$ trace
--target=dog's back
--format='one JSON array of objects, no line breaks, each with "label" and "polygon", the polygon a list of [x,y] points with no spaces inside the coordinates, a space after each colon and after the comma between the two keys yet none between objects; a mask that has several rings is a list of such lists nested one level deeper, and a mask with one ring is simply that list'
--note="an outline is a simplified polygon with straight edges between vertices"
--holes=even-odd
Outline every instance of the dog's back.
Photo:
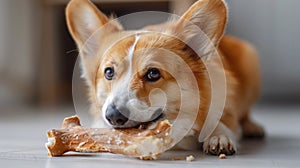
[{"label": "dog's back", "polygon": [[[263,136],[263,131],[261,127],[252,122],[249,116],[250,109],[258,98],[259,94],[260,86],[260,82],[259,63],[257,53],[255,49],[252,45],[247,42],[237,38],[230,36],[225,35],[221,40],[219,46],[219,51],[222,56],[225,69],[231,72],[231,74],[235,79],[237,83],[235,85],[234,95],[231,99],[227,100],[226,106],[230,106],[234,105],[232,109],[231,113],[236,113],[232,115],[237,115],[238,120],[243,129],[243,136]],[[225,123],[230,123],[233,121],[225,121]],[[224,117],[223,120],[227,120]],[[251,129],[250,126],[251,123]]]}]

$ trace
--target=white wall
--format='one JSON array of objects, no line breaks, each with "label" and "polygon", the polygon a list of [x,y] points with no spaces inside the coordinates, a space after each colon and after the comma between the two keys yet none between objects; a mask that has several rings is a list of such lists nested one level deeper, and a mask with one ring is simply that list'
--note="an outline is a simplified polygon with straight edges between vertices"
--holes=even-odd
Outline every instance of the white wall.
[{"label": "white wall", "polygon": [[300,29],[300,12],[299,8],[300,4],[300,0],[227,0],[230,8],[230,20],[228,28],[228,33],[247,39],[257,46],[260,53],[263,84],[263,97],[270,99],[298,99],[299,103],[300,91]]},{"label": "white wall", "polygon": [[36,52],[39,47],[35,35],[39,33],[37,30],[36,17],[38,14],[34,8],[37,1],[33,0],[0,0],[0,106],[16,103],[17,102],[31,97],[34,77],[34,73],[36,64]]},{"label": "white wall", "polygon": [[6,38],[5,33],[8,28],[6,22],[7,24],[7,19],[8,19],[6,15],[8,14],[6,6],[8,5],[7,1],[5,1],[1,0],[0,3],[0,73],[3,69],[5,64],[5,56],[4,58],[5,52],[6,44],[4,39]]}]

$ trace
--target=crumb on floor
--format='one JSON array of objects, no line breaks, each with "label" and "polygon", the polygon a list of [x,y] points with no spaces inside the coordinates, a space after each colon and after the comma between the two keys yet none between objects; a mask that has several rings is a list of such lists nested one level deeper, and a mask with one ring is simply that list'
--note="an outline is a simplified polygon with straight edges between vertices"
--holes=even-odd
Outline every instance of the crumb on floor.
[{"label": "crumb on floor", "polygon": [[172,158],[173,161],[180,160],[184,160],[184,158],[177,157],[179,158]]},{"label": "crumb on floor", "polygon": [[220,154],[219,157],[219,159],[226,159],[226,155],[224,154]]},{"label": "crumb on floor", "polygon": [[186,157],[186,161],[190,162],[194,160],[196,158],[192,155],[190,155]]}]

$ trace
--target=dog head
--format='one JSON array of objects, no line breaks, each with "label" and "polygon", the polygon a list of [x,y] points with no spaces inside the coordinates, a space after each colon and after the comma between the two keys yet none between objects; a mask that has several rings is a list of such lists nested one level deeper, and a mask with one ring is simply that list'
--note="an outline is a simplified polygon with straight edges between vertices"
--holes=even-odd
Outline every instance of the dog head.
[{"label": "dog head", "polygon": [[[110,126],[121,128],[134,127],[146,122],[152,121],[162,117],[166,118],[172,121],[177,116],[182,98],[182,92],[192,93],[196,88],[191,87],[190,83],[189,74],[197,74],[199,78],[205,69],[200,58],[185,42],[191,40],[196,34],[191,25],[195,25],[204,32],[216,47],[223,34],[226,23],[227,15],[226,4],[221,0],[201,0],[195,3],[183,16],[176,20],[171,21],[158,25],[149,26],[139,31],[124,31],[121,25],[116,21],[109,18],[101,12],[88,0],[72,0],[68,5],[66,12],[68,27],[71,34],[77,44],[80,51],[83,75],[89,87],[91,100],[94,107],[94,113],[101,114],[103,120]],[[152,31],[158,30],[165,33],[156,33]],[[173,36],[175,34],[181,38],[179,39]],[[178,79],[185,82],[179,84]],[[187,71],[185,65],[190,66]],[[184,103],[193,103],[193,100]],[[197,79],[200,83],[201,79]]]}]

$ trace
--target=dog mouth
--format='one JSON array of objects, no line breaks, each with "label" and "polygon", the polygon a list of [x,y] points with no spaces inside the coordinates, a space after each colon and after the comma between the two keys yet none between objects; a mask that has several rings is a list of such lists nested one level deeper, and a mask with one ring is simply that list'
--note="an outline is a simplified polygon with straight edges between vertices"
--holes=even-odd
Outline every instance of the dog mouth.
[{"label": "dog mouth", "polygon": [[163,113],[159,115],[159,116],[152,120],[147,122],[143,122],[139,124],[135,127],[133,128],[143,129],[147,129],[150,124],[153,123],[154,123],[161,120],[163,117],[164,116]]},{"label": "dog mouth", "polygon": [[164,117],[163,111],[162,109],[158,109],[157,112],[155,112],[149,121],[143,122],[136,121],[132,120],[128,120],[124,125],[120,125],[116,126],[112,125],[113,128],[118,128],[122,129],[127,128],[133,128],[144,129],[148,128],[149,125],[151,125],[151,123],[154,123],[163,119]]}]

